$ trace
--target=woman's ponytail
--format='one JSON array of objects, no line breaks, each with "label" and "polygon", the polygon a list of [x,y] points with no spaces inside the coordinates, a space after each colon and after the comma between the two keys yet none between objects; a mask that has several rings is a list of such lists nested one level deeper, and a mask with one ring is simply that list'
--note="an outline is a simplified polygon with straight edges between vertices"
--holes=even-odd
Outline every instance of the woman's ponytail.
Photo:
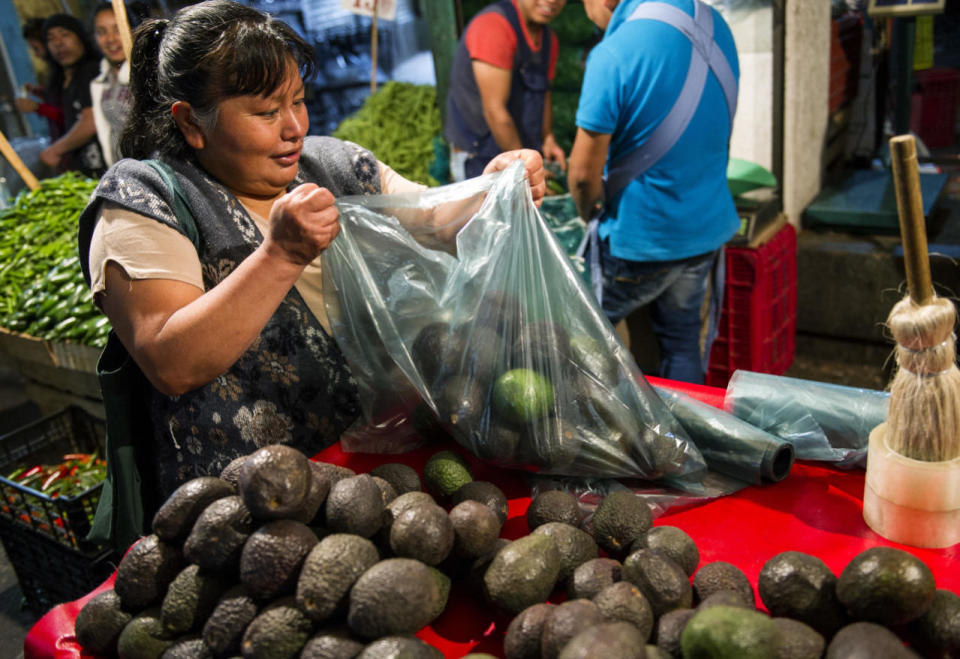
[{"label": "woman's ponytail", "polygon": [[166,131],[161,124],[172,121],[169,112],[169,106],[160,90],[160,48],[169,23],[168,19],[150,19],[141,24],[134,33],[131,57],[130,83],[133,102],[122,132],[120,150],[122,156],[140,159],[149,158],[163,141],[162,137]]}]

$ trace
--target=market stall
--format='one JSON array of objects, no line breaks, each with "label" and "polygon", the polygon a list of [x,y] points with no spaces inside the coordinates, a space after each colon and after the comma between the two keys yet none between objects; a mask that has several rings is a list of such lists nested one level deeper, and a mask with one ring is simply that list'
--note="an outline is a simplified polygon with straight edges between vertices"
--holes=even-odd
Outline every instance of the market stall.
[{"label": "market stall", "polygon": [[[838,575],[855,555],[868,548],[878,546],[901,547],[925,562],[933,573],[938,587],[960,594],[960,571],[955,569],[960,555],[960,545],[942,549],[922,549],[903,546],[883,539],[868,528],[862,518],[864,475],[860,469],[840,469],[811,462],[796,464],[790,476],[778,483],[751,487],[702,505],[672,510],[655,521],[655,525],[673,525],[687,532],[700,549],[701,565],[715,561],[728,561],[742,570],[756,588],[758,574],[766,561],[782,551],[804,551],[822,559]],[[471,652],[486,652],[501,656],[503,636],[511,618],[455,585],[444,614],[416,635],[442,651],[446,657],[460,657]],[[81,607],[95,595],[112,587],[113,576],[94,591],[79,600],[55,607],[36,624],[25,640],[25,659],[86,657],[73,636],[73,624]],[[514,539],[528,533],[525,514],[530,501],[530,488],[519,473],[490,467],[466,455],[476,479],[492,481],[501,487],[509,500],[509,515],[501,536]],[[319,453],[314,459],[342,465],[361,473],[387,462],[403,462],[421,471],[428,458],[442,448],[463,452],[454,445],[430,445],[403,455],[346,454],[338,444]],[[722,407],[725,391],[720,389],[649,378],[653,384],[686,393],[706,403]]]}]

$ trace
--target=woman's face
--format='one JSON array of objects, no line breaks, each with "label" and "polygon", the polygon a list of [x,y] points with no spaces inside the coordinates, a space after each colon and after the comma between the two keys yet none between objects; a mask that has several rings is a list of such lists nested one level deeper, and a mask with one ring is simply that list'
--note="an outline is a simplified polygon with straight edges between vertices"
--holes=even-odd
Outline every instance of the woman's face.
[{"label": "woman's face", "polygon": [[521,13],[528,22],[545,25],[558,16],[566,4],[566,0],[521,0],[517,3]]},{"label": "woman's face", "polygon": [[194,149],[200,165],[239,196],[267,199],[282,195],[297,173],[302,144],[308,128],[308,115],[304,97],[304,85],[295,63],[291,60],[288,65],[287,76],[278,89],[268,96],[248,95],[228,98],[220,102],[218,116],[214,126],[203,132],[203,147]]},{"label": "woman's face", "polygon": [[48,50],[55,61],[61,66],[65,68],[73,67],[80,61],[84,54],[84,46],[79,36],[71,30],[60,27],[51,27],[46,34],[46,41]]},{"label": "woman's face", "polygon": [[113,10],[107,9],[99,12],[95,17],[94,26],[97,43],[102,53],[112,65],[118,66],[124,62],[125,58],[117,22]]}]

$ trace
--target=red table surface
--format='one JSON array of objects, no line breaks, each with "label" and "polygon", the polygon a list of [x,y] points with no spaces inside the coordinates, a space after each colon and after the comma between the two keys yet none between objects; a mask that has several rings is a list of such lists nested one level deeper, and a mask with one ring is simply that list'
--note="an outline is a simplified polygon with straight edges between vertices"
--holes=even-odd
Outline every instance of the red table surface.
[{"label": "red table surface", "polygon": [[[687,532],[699,546],[701,565],[722,559],[739,567],[755,586],[759,572],[766,561],[781,551],[800,550],[819,557],[838,575],[854,555],[872,546],[884,545],[903,548],[926,562],[935,576],[937,586],[960,594],[960,544],[944,549],[921,549],[890,542],[868,529],[862,517],[863,470],[840,470],[814,463],[796,463],[787,479],[775,484],[748,487],[732,495],[692,507],[668,511],[654,524],[676,526]],[[445,611],[434,623],[416,635],[443,651],[446,657],[456,658],[472,652],[485,652],[502,657],[502,639],[510,618],[455,584]],[[365,472],[384,462],[403,462],[420,471],[428,458],[443,447],[455,450],[468,458],[476,480],[488,480],[497,483],[509,499],[509,516],[500,535],[513,539],[528,533],[524,514],[531,499],[522,475],[487,465],[466,454],[459,446],[440,446],[433,444],[403,455],[381,455],[344,453],[338,443],[320,452],[315,458]],[[25,640],[24,659],[95,659],[82,651],[72,635],[75,617],[84,604],[96,594],[112,587],[113,576],[83,598],[54,607],[32,627]],[[650,383],[682,391],[710,404],[721,407],[725,390],[649,378]]]}]

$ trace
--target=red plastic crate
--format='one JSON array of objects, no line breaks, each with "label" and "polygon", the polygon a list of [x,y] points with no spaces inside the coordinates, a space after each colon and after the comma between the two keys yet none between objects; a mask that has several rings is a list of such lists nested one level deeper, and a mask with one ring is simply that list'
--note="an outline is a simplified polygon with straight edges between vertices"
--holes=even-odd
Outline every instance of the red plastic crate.
[{"label": "red plastic crate", "polygon": [[918,135],[929,148],[949,147],[954,144],[956,136],[958,89],[960,85],[960,71],[944,68],[934,68],[913,73],[918,90],[912,95],[911,116],[911,130]]},{"label": "red plastic crate", "polygon": [[717,335],[709,357],[706,384],[724,388],[735,370],[740,369],[773,374],[783,374],[793,362],[796,319],[796,232],[788,223],[766,243],[756,248],[727,247],[726,252],[726,279],[723,304]]}]

